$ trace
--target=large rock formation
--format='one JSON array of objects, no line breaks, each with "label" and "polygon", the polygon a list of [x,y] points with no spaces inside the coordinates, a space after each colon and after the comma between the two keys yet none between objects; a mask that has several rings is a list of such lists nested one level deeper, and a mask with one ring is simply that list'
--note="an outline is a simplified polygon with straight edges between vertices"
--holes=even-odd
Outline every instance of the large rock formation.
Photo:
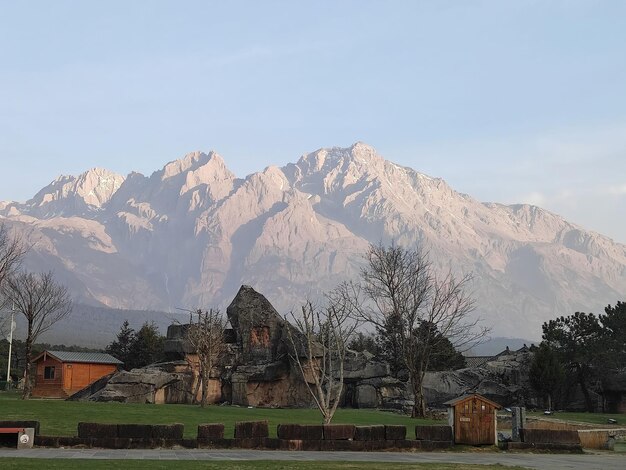
[{"label": "large rock formation", "polygon": [[[299,369],[292,359],[295,354],[303,355],[290,339],[298,336],[297,330],[279,314],[265,297],[248,286],[242,286],[227,309],[227,315],[232,328],[225,331],[227,351],[211,374],[209,395],[212,402],[227,402],[238,405],[272,407],[313,407],[313,401]],[[115,374],[103,388],[90,396],[92,400],[159,403],[191,403],[197,376],[195,368],[197,360],[191,347],[185,339],[186,325],[173,325],[168,328],[165,350],[172,362]],[[470,392],[477,392],[504,405],[523,402],[527,386],[524,372],[530,360],[528,348],[523,348],[515,353],[506,351],[486,362],[484,367],[452,371],[428,373],[424,384],[426,396],[431,406],[438,407],[448,400]],[[405,410],[412,408],[413,400],[408,383],[390,375],[389,365],[367,352],[348,351],[345,365],[343,406]]]}]

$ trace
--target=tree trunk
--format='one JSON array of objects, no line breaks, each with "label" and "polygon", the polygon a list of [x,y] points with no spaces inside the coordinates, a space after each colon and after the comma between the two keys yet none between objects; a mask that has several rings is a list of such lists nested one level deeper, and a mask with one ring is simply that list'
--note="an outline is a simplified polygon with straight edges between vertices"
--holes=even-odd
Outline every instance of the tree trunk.
[{"label": "tree trunk", "polygon": [[206,406],[208,397],[208,391],[209,373],[204,369],[202,375],[202,388],[201,407],[203,408]]},{"label": "tree trunk", "polygon": [[411,375],[411,382],[413,387],[414,397],[414,403],[411,416],[413,418],[424,418],[426,415],[426,400],[423,391],[422,383],[423,381],[419,375]]},{"label": "tree trunk", "polygon": [[[200,391],[201,379],[201,365],[199,364],[198,366],[200,369],[197,373],[194,373],[195,380],[194,389],[193,387],[192,403],[197,405],[198,401],[198,392]],[[192,367],[192,372],[193,370],[193,365]]]},{"label": "tree trunk", "polygon": [[26,342],[25,360],[24,383],[24,388],[22,394],[22,399],[29,399],[31,395],[31,374],[32,348],[33,341],[32,340],[32,326],[30,323],[28,329],[28,334]]},{"label": "tree trunk", "polygon": [[585,382],[585,375],[581,367],[578,367],[578,381],[581,387],[581,390],[584,396],[587,411],[591,413],[594,412],[594,409],[590,394]]},{"label": "tree trunk", "polygon": [[549,392],[547,395],[548,406],[548,410],[552,411],[552,402],[551,395]]}]

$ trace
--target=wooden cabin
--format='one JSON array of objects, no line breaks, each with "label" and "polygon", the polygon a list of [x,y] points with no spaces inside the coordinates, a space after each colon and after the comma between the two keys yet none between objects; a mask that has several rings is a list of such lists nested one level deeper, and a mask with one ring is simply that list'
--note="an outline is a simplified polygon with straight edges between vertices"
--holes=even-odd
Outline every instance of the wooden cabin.
[{"label": "wooden cabin", "polygon": [[444,403],[448,408],[448,416],[449,424],[453,429],[454,444],[481,445],[497,445],[497,418],[496,413],[498,409],[502,409],[500,405],[478,394],[468,394]]},{"label": "wooden cabin", "polygon": [[32,361],[36,365],[35,382],[32,392],[32,397],[45,398],[66,398],[101,378],[116,371],[122,362],[109,354],[101,353],[75,352],[67,351],[44,351]]}]

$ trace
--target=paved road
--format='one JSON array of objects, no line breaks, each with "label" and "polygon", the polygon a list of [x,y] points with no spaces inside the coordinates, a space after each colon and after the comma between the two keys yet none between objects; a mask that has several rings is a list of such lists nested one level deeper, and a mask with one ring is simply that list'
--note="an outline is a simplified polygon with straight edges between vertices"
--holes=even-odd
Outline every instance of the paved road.
[{"label": "paved road", "polygon": [[417,453],[401,452],[327,452],[235,450],[120,450],[98,449],[57,449],[38,448],[25,450],[0,449],[0,458],[7,457],[77,459],[134,459],[157,460],[204,460],[208,461],[223,460],[265,460],[342,461],[381,462],[381,467],[384,462],[422,463],[433,462],[447,463],[500,464],[510,466],[520,466],[535,469],[568,469],[593,470],[626,469],[626,455],[605,453],[578,455],[572,454],[489,453],[421,452]]}]

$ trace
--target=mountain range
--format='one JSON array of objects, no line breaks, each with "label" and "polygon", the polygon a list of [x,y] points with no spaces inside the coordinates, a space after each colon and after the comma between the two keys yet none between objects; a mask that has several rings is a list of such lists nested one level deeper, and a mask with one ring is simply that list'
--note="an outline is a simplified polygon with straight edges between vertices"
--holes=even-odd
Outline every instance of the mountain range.
[{"label": "mountain range", "polygon": [[500,336],[540,337],[542,321],[581,310],[599,312],[606,305],[623,299],[626,291],[626,246],[567,221],[553,213],[528,204],[510,205],[482,202],[452,189],[443,179],[434,178],[386,160],[367,144],[357,143],[350,147],[320,149],[282,167],[272,166],[243,178],[236,177],[217,153],[193,152],[147,176],[134,172],[125,177],[97,167],[77,176],[60,176],[25,203],[0,201],[0,220],[17,231],[31,247],[24,264],[28,270],[53,270],[59,280],[68,286],[77,303],[121,309],[166,310],[227,305],[241,284],[249,284],[268,298],[283,313],[297,308],[307,298],[315,299],[345,279],[356,279],[369,243],[397,243],[406,247],[423,246],[437,268],[474,274],[473,292],[479,316]]}]

